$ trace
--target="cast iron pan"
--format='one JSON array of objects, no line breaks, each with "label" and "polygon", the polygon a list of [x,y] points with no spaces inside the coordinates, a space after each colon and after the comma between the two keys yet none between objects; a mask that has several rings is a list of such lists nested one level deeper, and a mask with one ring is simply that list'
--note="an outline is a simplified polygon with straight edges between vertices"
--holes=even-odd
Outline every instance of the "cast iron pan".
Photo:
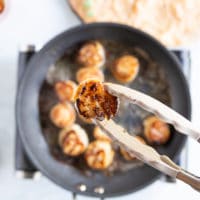
[{"label": "cast iron pan", "polygon": [[[148,35],[136,29],[123,25],[108,23],[99,23],[97,24],[82,25],[71,29],[59,35],[46,44],[32,59],[22,80],[17,98],[16,109],[17,124],[19,128],[22,140],[26,150],[31,159],[41,172],[54,182],[64,188],[73,192],[91,196],[106,197],[116,196],[129,193],[135,191],[144,187],[151,183],[159,177],[160,173],[152,168],[145,165],[141,167],[128,171],[125,173],[120,173],[110,177],[97,175],[91,178],[84,175],[79,171],[71,166],[62,164],[54,159],[49,152],[48,146],[42,133],[39,118],[38,98],[41,85],[45,78],[49,66],[54,63],[65,53],[66,49],[80,42],[96,39],[116,40],[122,43],[126,43],[136,45],[148,52],[163,68],[169,82],[173,109],[190,120],[191,108],[190,96],[186,80],[180,69],[177,60],[157,41]],[[174,160],[178,157],[187,138],[179,133],[174,133],[174,137],[170,143],[165,149],[165,153]],[[99,194],[94,192],[94,188],[102,186],[105,190],[104,194]],[[82,192],[76,187],[83,182],[87,187],[86,191]]]}]

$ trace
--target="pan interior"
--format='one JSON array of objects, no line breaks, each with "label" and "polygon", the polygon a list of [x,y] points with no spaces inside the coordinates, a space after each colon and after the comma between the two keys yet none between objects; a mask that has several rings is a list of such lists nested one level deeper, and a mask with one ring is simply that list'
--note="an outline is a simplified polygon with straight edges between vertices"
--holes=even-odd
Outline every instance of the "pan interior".
[{"label": "pan interior", "polygon": [[[58,101],[53,86],[56,81],[65,80],[72,80],[76,82],[76,73],[81,67],[76,61],[77,50],[83,45],[80,43],[66,50],[66,53],[56,62],[54,66],[51,66],[47,74],[47,78],[42,85],[40,92],[39,104],[40,114],[40,120],[43,133],[48,143],[51,154],[58,160],[63,163],[71,165],[79,170],[87,176],[93,176],[97,172],[90,169],[85,162],[83,155],[74,158],[64,155],[58,144],[58,134],[60,130],[54,126],[49,117],[49,113],[53,105],[59,102]],[[126,85],[126,86],[143,92],[154,97],[170,107],[171,101],[169,84],[164,71],[160,65],[154,60],[144,50],[137,46],[131,46],[114,41],[100,40],[101,44],[103,45],[106,52],[106,62],[102,69],[106,82],[114,82],[120,84],[113,76],[111,72],[111,68],[113,61],[123,55],[133,55],[139,59],[140,67],[139,73],[136,79]],[[138,106],[121,101],[118,114],[115,119],[116,122],[126,128],[131,135],[139,135],[143,138],[143,120],[151,114]],[[127,171],[143,165],[139,160],[126,161],[120,153],[118,144],[113,142],[113,147],[115,151],[115,160],[109,168],[97,173],[104,175],[111,176],[117,173],[124,173]],[[76,123],[80,124],[86,131],[92,142],[94,139],[92,133],[95,125],[85,123],[77,116]],[[162,149],[167,149],[170,143],[170,140],[167,144],[154,146],[159,151]],[[172,141],[173,136],[171,138]]]}]

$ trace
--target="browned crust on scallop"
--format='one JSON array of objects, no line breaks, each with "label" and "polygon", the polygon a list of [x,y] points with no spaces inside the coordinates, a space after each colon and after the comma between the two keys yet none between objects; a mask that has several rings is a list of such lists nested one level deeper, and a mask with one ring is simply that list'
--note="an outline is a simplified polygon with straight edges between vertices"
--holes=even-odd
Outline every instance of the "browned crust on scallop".
[{"label": "browned crust on scallop", "polygon": [[80,84],[77,90],[75,97],[76,102],[76,106],[80,115],[81,115],[87,119],[97,118],[98,120],[109,119],[114,116],[117,112],[118,108],[118,98],[108,93],[105,89],[102,83],[97,80],[90,79]]},{"label": "browned crust on scallop", "polygon": [[83,46],[79,49],[77,57],[77,62],[83,66],[86,67],[99,67],[103,66],[103,65],[105,61],[105,51],[101,43],[97,41],[91,41],[81,45]]},{"label": "browned crust on scallop", "polygon": [[139,63],[138,59],[134,56],[130,55],[125,55],[118,58],[113,62],[112,71],[114,77],[119,81],[123,83],[127,83],[133,81],[136,77],[138,73],[139,69]]},{"label": "browned crust on scallop", "polygon": [[88,145],[88,138],[87,134],[84,129],[81,128],[78,124],[74,124],[71,128],[65,128],[60,131],[58,139],[59,144],[64,154],[72,156],[77,156],[83,153],[86,149]]},{"label": "browned crust on scallop", "polygon": [[90,167],[97,170],[103,170],[109,167],[111,164],[114,158],[114,152],[109,142],[108,141],[96,140],[89,144],[89,145],[85,153],[85,158],[88,165]]},{"label": "browned crust on scallop", "polygon": [[[62,146],[63,153],[64,153],[71,156],[75,156],[79,155],[84,152],[85,148],[83,144],[80,140],[75,134],[75,131],[72,130],[68,132],[65,136],[62,141],[61,148]],[[73,142],[74,144],[74,148],[72,148],[72,146],[69,145]],[[76,150],[78,147],[79,151]],[[68,147],[70,146],[70,150]]]},{"label": "browned crust on scallop", "polygon": [[70,127],[74,122],[76,118],[75,110],[74,110],[73,106],[69,103],[59,103],[55,105],[54,105],[50,112],[50,118],[53,124],[58,127],[60,128],[64,128],[64,127],[68,126]]},{"label": "browned crust on scallop", "polygon": [[54,88],[57,95],[60,101],[73,101],[75,92],[77,87],[76,83],[70,80],[66,81],[59,81],[55,83]]},{"label": "browned crust on scallop", "polygon": [[[144,129],[144,135],[147,140],[150,144],[165,144],[169,139],[171,134],[170,131],[169,125],[159,119],[158,117],[154,116],[150,116],[146,118],[143,123]],[[155,132],[158,131],[158,133]]]}]

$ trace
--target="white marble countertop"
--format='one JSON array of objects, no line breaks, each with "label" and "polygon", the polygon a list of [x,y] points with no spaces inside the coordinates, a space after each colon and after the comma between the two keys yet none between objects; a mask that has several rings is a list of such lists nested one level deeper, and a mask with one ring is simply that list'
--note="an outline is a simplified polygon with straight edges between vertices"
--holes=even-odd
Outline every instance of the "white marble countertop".
[{"label": "white marble countertop", "polygon": [[[17,54],[19,45],[28,44],[36,44],[39,48],[52,37],[65,30],[80,23],[77,17],[72,13],[65,0],[8,0],[9,5],[7,14],[2,20],[0,17],[0,121],[1,119],[0,128],[0,189],[1,199],[12,200],[16,199],[25,200],[32,200],[39,199],[44,200],[71,199],[71,193],[62,189],[44,177],[37,181],[17,179],[14,174],[14,150],[15,134],[14,105],[16,86]],[[124,198],[129,199],[144,199],[153,200],[160,199],[164,200],[173,199],[175,195],[183,200],[192,199],[199,199],[200,194],[193,190],[188,186],[179,181],[173,184],[159,180],[148,187],[133,194],[121,197],[115,198],[116,200]],[[200,127],[200,97],[199,93],[200,89],[200,57],[198,48],[200,48],[198,43],[191,47],[192,57],[192,70],[191,89],[193,108],[193,112],[192,119],[195,124]],[[200,145],[189,139],[189,156],[188,169],[193,172],[200,175]],[[89,197],[78,196],[79,200],[90,199]]]}]

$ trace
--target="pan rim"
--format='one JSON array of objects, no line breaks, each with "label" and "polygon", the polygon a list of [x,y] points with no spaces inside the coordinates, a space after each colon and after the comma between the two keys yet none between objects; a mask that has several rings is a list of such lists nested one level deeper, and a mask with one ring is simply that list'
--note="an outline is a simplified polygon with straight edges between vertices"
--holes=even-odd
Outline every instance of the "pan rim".
[{"label": "pan rim", "polygon": [[[149,39],[162,49],[162,50],[178,67],[179,63],[178,60],[165,48],[158,41],[147,34],[137,29],[135,29],[126,25],[117,24],[113,23],[94,23],[90,24],[80,25],[69,30],[65,31],[54,38],[44,45],[44,46],[31,60],[28,66],[28,68],[25,72],[25,74],[22,79],[17,95],[16,104],[16,117],[17,125],[20,131],[20,135],[26,151],[35,165],[41,170],[41,172],[51,180],[56,183],[64,187],[60,184],[56,182],[59,182],[53,178],[55,177],[53,177],[45,171],[38,161],[36,157],[30,148],[28,147],[26,139],[24,136],[23,125],[20,114],[21,112],[21,104],[23,96],[23,92],[24,88],[26,85],[26,77],[28,73],[30,66],[33,65],[35,59],[36,60],[40,55],[40,53],[47,51],[49,47],[52,43],[54,43],[62,38],[62,36],[68,33],[72,34],[75,30],[75,32],[80,30],[81,29],[86,29],[89,27],[98,27],[105,26],[118,28],[122,28],[132,32],[133,31]],[[180,77],[185,85],[184,86],[187,97],[188,105],[188,109],[187,107],[188,113],[188,119],[192,118],[191,117],[191,102],[189,89],[187,85],[187,82],[185,77],[180,69],[176,69],[180,72]],[[120,192],[120,191],[114,194],[107,195],[104,197],[111,197],[130,193],[139,189],[141,188],[139,187],[129,191],[124,192]],[[157,176],[155,176],[155,179],[152,179],[152,182],[148,182],[145,186],[148,185],[156,180],[160,175],[161,177],[161,173],[158,172]],[[91,196],[91,192],[87,192],[82,193],[82,192],[79,194]],[[174,155],[174,160],[181,153],[177,151],[175,157]],[[71,191],[77,193],[77,190],[73,190],[73,188],[69,188],[67,189]],[[92,195],[97,197],[102,196],[104,195],[96,195]],[[183,146],[185,142],[183,142],[182,145]],[[180,152],[181,150],[183,148],[180,148]],[[63,188],[67,188],[66,186]]]}]

